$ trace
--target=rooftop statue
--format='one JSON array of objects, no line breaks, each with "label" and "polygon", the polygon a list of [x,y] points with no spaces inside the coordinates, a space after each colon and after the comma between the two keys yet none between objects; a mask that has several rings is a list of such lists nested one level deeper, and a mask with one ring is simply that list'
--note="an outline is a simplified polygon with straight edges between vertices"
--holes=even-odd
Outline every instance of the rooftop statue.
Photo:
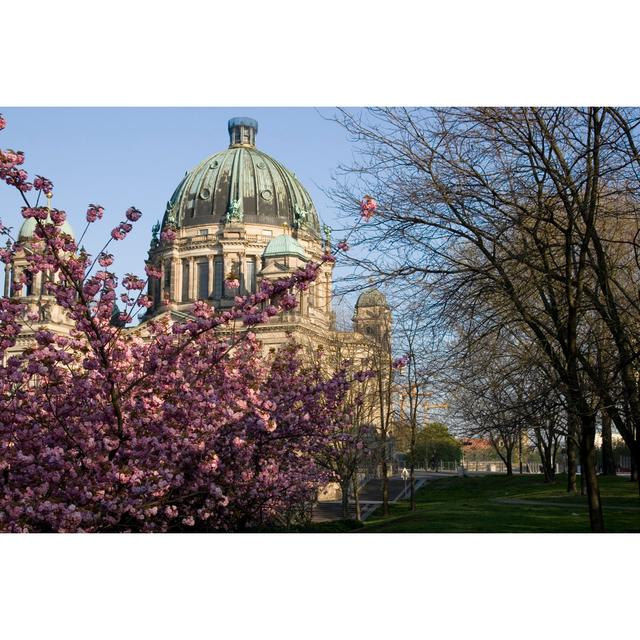
[{"label": "rooftop statue", "polygon": [[152,230],[152,238],[151,242],[154,247],[158,245],[159,243],[159,234],[161,226],[160,222],[158,221],[153,225]]},{"label": "rooftop statue", "polygon": [[307,225],[307,222],[309,214],[308,211],[295,204],[294,207],[294,228],[299,229]]},{"label": "rooftop statue", "polygon": [[170,200],[167,204],[166,225],[176,226],[177,221],[174,210],[173,204]]},{"label": "rooftop statue", "polygon": [[226,223],[237,222],[243,222],[243,214],[241,205],[239,200],[236,199],[231,201],[227,210],[226,219]]}]

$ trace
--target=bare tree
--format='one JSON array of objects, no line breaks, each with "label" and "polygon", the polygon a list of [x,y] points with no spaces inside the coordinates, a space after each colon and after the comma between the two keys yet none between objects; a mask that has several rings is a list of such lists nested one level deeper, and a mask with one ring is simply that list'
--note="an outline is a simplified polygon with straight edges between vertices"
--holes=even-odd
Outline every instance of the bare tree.
[{"label": "bare tree", "polygon": [[[596,471],[595,439],[598,413],[603,403],[637,462],[639,456],[640,390],[638,375],[638,289],[627,286],[638,278],[618,262],[615,247],[624,242],[627,256],[635,247],[636,234],[609,233],[618,221],[637,229],[637,208],[640,179],[640,155],[636,147],[640,111],[602,108],[467,108],[463,109],[375,109],[362,119],[343,112],[341,121],[360,146],[360,160],[334,195],[343,207],[355,206],[358,193],[373,193],[379,204],[377,218],[351,240],[375,250],[368,258],[359,258],[360,265],[382,279],[429,286],[443,311],[473,305],[474,296],[491,295],[492,305],[505,320],[522,324],[561,381],[570,417],[568,446],[577,441],[587,492],[592,531],[605,530]],[[590,346],[583,342],[585,328],[595,315],[604,326],[617,363],[617,371],[602,370]]]}]

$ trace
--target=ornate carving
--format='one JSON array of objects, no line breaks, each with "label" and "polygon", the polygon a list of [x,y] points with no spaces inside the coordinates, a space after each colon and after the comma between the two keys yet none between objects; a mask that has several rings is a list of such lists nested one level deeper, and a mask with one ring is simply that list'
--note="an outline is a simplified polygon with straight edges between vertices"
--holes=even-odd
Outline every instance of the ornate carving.
[{"label": "ornate carving", "polygon": [[326,247],[330,247],[331,245],[331,235],[332,231],[330,227],[326,224],[324,224],[323,227],[323,231],[325,235],[325,241]]},{"label": "ornate carving", "polygon": [[40,301],[38,303],[38,322],[50,322],[52,318],[51,313],[51,309],[48,303]]},{"label": "ornate carving", "polygon": [[299,229],[306,226],[309,214],[308,211],[295,204],[294,207],[294,228]]},{"label": "ornate carving", "polygon": [[151,243],[152,247],[154,247],[158,246],[159,242],[159,234],[161,226],[160,222],[156,221],[152,228],[152,238]]},{"label": "ornate carving", "polygon": [[172,226],[176,226],[177,221],[174,210],[173,211],[174,206],[171,202],[167,202],[166,215],[166,224]]},{"label": "ornate carving", "polygon": [[243,222],[243,213],[241,204],[239,200],[232,200],[229,205],[227,210],[226,219],[226,223],[237,222]]}]

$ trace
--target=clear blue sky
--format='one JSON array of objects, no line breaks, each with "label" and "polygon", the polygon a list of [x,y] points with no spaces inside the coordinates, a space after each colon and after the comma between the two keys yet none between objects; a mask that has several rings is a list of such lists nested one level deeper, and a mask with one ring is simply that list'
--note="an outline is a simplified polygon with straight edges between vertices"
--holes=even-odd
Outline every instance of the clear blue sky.
[{"label": "clear blue sky", "polygon": [[[130,272],[142,274],[154,222],[162,217],[166,202],[185,173],[206,157],[228,146],[227,120],[235,116],[255,117],[259,123],[257,146],[293,171],[308,189],[322,220],[333,227],[346,226],[320,189],[331,185],[331,176],[339,164],[351,162],[351,148],[344,131],[337,124],[323,119],[336,113],[334,109],[288,108],[0,108],[7,121],[7,128],[0,133],[0,147],[24,150],[26,157],[24,168],[33,176],[40,173],[54,182],[54,206],[65,210],[77,236],[82,232],[87,204],[93,202],[105,206],[105,220],[95,225],[83,243],[94,256],[129,206],[137,206],[144,214],[126,241],[111,244],[119,274]],[[0,219],[17,230],[22,222],[20,211],[22,201],[16,189],[0,184]]]}]

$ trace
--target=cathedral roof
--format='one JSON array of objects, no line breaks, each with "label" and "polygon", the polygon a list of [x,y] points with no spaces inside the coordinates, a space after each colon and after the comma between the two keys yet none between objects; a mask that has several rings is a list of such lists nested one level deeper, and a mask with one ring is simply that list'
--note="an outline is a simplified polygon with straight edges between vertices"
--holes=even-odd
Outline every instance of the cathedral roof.
[{"label": "cathedral roof", "polygon": [[356,303],[356,308],[371,307],[379,306],[388,307],[386,296],[376,288],[369,288],[360,295]]},{"label": "cathedral roof", "polygon": [[287,234],[282,234],[272,239],[266,247],[263,253],[263,257],[268,258],[288,256],[295,256],[306,260],[307,257],[303,247],[298,242],[295,238]]},{"label": "cathedral roof", "polygon": [[225,222],[229,211],[244,222],[280,226],[286,222],[292,229],[301,226],[319,236],[320,228],[317,212],[309,194],[300,181],[278,161],[256,148],[255,139],[258,129],[258,122],[250,118],[232,118],[228,124],[230,139],[229,148],[209,156],[185,175],[168,202],[163,223],[182,227]]}]

